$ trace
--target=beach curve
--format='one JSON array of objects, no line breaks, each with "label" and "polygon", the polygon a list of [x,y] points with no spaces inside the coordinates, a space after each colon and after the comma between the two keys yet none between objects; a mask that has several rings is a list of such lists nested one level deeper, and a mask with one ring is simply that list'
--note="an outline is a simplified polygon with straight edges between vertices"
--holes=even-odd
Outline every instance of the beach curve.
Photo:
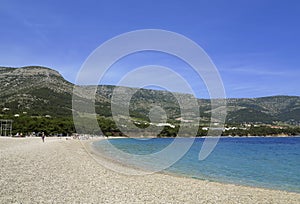
[{"label": "beach curve", "polygon": [[290,192],[220,183],[156,173],[151,175],[135,176],[125,175],[109,170],[105,168],[90,156],[92,149],[87,147],[91,145],[91,140],[81,142],[78,140],[69,140],[57,138],[47,138],[44,144],[40,138],[0,138],[0,164],[1,168],[0,181],[0,203],[300,203],[300,194]]}]

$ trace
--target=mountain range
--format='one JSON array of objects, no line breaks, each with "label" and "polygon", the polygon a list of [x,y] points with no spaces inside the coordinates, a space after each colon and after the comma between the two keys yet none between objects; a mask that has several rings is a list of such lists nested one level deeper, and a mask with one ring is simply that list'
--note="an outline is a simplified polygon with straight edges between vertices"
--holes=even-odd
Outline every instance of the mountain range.
[{"label": "mountain range", "polygon": [[[72,117],[72,97],[74,84],[66,80],[56,71],[49,68],[37,66],[29,66],[20,68],[0,67],[0,109],[2,116],[19,114],[18,115],[25,114],[31,116],[68,117]],[[226,99],[227,105],[227,114],[226,123],[262,123],[266,124],[283,123],[295,125],[300,125],[300,96],[267,96],[269,97],[251,98],[230,98]],[[180,109],[175,97],[170,92],[164,91],[145,89],[136,89],[134,94],[131,99],[130,110],[130,116],[136,118],[144,120],[149,120],[149,111],[154,103],[162,106],[169,118],[175,120],[180,118]],[[99,85],[97,88],[95,104],[96,113],[104,117],[111,117],[111,99],[113,91],[116,87],[109,85]],[[211,104],[209,99],[198,99],[200,114],[202,122],[209,122],[211,111]],[[82,91],[92,90],[95,86],[85,86]],[[78,94],[78,99],[83,101],[88,100]],[[123,87],[126,95],[126,90],[131,90],[136,88]],[[181,97],[190,97],[190,95],[181,93]]]}]

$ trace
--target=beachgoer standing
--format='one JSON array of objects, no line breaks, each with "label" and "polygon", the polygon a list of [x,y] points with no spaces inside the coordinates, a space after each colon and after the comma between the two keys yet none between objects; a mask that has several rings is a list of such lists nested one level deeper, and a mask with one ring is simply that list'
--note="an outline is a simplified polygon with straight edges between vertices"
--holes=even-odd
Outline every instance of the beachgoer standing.
[{"label": "beachgoer standing", "polygon": [[43,131],[42,133],[42,140],[44,143],[45,139],[45,135]]}]

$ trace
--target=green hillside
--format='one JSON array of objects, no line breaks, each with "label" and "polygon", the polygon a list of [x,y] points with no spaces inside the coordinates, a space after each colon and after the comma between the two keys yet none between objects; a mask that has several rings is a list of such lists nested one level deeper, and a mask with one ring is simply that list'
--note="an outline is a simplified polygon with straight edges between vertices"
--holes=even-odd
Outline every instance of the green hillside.
[{"label": "green hillside", "polygon": [[[30,127],[30,131],[38,128],[34,127],[35,123],[43,126],[50,125],[52,129],[58,128],[63,129],[62,126],[68,126],[64,132],[71,132],[76,130],[72,126],[72,104],[73,84],[67,81],[55,70],[43,67],[35,66],[15,68],[0,67],[0,113],[1,118],[11,118],[15,121],[14,126],[20,128],[21,123],[24,128],[28,126],[26,121],[35,118]],[[227,113],[226,123],[231,124],[240,124],[244,123],[259,124],[276,124],[280,123],[285,124],[296,125],[300,124],[300,96],[270,96],[272,97],[252,98],[235,98],[227,99]],[[132,97],[130,103],[130,118],[125,118],[125,120],[143,121],[149,122],[149,112],[153,105],[158,105],[164,109],[168,117],[168,122],[174,124],[178,124],[181,113],[179,105],[173,94],[169,92],[145,89],[123,88],[125,96],[131,89],[136,91]],[[111,98],[115,86],[102,85],[97,87],[95,109],[99,119],[100,124],[108,126],[107,124],[115,125],[111,118]],[[209,123],[211,111],[210,108],[210,100],[206,99],[198,99],[200,114],[200,124],[204,125]],[[83,103],[87,100],[89,100],[78,94],[77,99]],[[186,94],[178,94],[182,97],[187,98],[192,96]],[[92,90],[94,87],[81,87],[85,90]],[[111,131],[108,127],[106,132],[117,132],[118,130]],[[192,114],[194,110],[188,110]],[[18,113],[17,117],[13,116]]]}]

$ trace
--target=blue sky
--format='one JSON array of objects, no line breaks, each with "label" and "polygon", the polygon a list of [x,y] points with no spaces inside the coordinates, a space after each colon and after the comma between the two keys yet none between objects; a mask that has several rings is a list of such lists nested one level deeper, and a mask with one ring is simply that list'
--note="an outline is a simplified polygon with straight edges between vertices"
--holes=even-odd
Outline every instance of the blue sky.
[{"label": "blue sky", "polygon": [[[31,65],[40,65],[57,69],[68,81],[75,82],[77,73],[83,63],[90,53],[107,40],[123,33],[139,29],[163,29],[179,33],[191,39],[201,46],[211,58],[218,69],[223,80],[227,97],[256,97],[274,95],[300,95],[300,57],[300,1],[292,0],[288,1],[264,0],[238,1],[177,1],[173,0],[157,1],[120,1],[29,1],[0,0],[0,66],[10,66],[15,67]],[[152,58],[158,65],[166,62],[176,70],[182,69],[182,64],[164,55],[158,56],[152,53],[145,59],[145,52],[139,58],[125,59],[117,65],[125,70],[120,71],[115,67],[103,82],[115,84],[124,72],[128,71],[135,65],[148,65]],[[193,85],[193,76],[187,72],[184,77]],[[197,97],[207,97],[207,93],[201,92]]]}]

